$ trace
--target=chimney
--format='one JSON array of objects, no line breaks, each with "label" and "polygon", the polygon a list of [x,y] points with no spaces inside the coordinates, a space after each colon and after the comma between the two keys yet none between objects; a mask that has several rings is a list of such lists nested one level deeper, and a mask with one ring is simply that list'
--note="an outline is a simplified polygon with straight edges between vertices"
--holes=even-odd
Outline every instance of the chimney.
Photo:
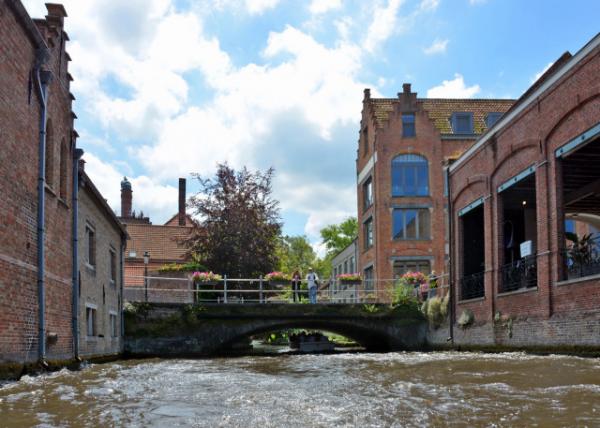
[{"label": "chimney", "polygon": [[121,218],[131,218],[132,214],[132,189],[131,184],[125,176],[121,183]]},{"label": "chimney", "polygon": [[186,178],[179,178],[179,198],[178,202],[179,202],[178,216],[179,226],[185,226],[186,222]]},{"label": "chimney", "polygon": [[411,93],[411,84],[409,83],[403,83],[402,88],[403,86],[403,91],[406,95],[407,94]]}]

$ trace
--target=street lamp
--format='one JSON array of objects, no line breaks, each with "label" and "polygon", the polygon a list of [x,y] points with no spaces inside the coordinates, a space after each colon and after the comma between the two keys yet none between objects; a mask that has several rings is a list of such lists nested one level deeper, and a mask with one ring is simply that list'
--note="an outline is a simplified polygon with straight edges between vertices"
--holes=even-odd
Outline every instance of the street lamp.
[{"label": "street lamp", "polygon": [[148,265],[150,257],[149,251],[145,251],[143,256],[144,266],[144,284],[145,298],[145,302],[148,302]]}]

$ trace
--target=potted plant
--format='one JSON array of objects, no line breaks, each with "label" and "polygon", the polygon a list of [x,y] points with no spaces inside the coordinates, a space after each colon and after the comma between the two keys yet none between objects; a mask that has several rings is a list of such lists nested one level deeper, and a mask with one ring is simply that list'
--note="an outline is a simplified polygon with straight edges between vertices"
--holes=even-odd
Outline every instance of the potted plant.
[{"label": "potted plant", "polygon": [[399,282],[401,286],[411,287],[416,290],[416,292],[420,294],[423,299],[426,299],[427,294],[429,289],[429,285],[427,281],[427,277],[423,273],[419,272],[415,272],[409,271],[400,277]]},{"label": "potted plant", "polygon": [[270,285],[279,286],[285,285],[289,284],[291,280],[291,276],[288,274],[282,272],[276,271],[268,273],[265,277],[264,277],[266,281],[268,281]]},{"label": "potted plant", "polygon": [[354,285],[361,284],[362,280],[362,279],[359,273],[349,273],[347,274],[340,274],[336,276],[336,279],[342,284],[347,284]]},{"label": "potted plant", "polygon": [[[196,271],[190,276],[194,284],[194,289],[197,291],[210,289],[214,290],[217,285],[222,278],[221,275],[213,273],[212,271],[208,272],[202,272]],[[196,292],[194,301],[203,300],[212,300],[217,298],[216,293],[205,293],[207,292],[200,293]]]}]

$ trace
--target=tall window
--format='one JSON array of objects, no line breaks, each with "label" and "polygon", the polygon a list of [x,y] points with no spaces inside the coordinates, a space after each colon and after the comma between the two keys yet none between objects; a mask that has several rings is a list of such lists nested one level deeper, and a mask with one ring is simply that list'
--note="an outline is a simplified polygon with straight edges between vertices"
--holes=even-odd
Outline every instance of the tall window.
[{"label": "tall window", "polygon": [[422,156],[413,154],[406,154],[395,157],[392,161],[392,196],[429,196],[428,170],[428,163],[426,158]]},{"label": "tall window", "polygon": [[110,281],[111,285],[115,285],[116,284],[117,274],[117,267],[116,252],[112,247],[109,251],[110,274]]},{"label": "tall window", "polygon": [[374,276],[373,267],[371,266],[365,269],[363,274],[365,290],[373,290],[374,288]]},{"label": "tall window", "polygon": [[474,134],[473,125],[473,114],[469,112],[464,113],[453,113],[451,120],[452,122],[452,129],[455,134]]},{"label": "tall window", "polygon": [[92,226],[86,224],[86,230],[85,235],[86,239],[85,243],[86,245],[86,249],[85,254],[87,263],[91,266],[95,267],[96,263],[95,256],[96,252],[95,231]]},{"label": "tall window", "polygon": [[372,177],[369,177],[365,182],[363,185],[363,205],[365,212],[373,203],[373,188]]},{"label": "tall window", "polygon": [[97,334],[96,315],[96,309],[92,307],[88,306],[86,308],[86,330],[87,336],[96,336]]},{"label": "tall window", "polygon": [[110,327],[111,337],[117,337],[119,336],[118,331],[117,316],[116,312],[110,311],[109,315],[110,319]]},{"label": "tall window", "polygon": [[407,137],[415,137],[416,135],[415,120],[415,115],[411,113],[412,114],[403,114],[402,117],[402,136],[406,138]]},{"label": "tall window", "polygon": [[428,209],[393,209],[393,227],[394,239],[405,240],[417,240],[430,239],[430,214]]},{"label": "tall window", "polygon": [[365,249],[367,249],[373,246],[373,222],[372,218],[370,218],[363,224],[365,243]]}]

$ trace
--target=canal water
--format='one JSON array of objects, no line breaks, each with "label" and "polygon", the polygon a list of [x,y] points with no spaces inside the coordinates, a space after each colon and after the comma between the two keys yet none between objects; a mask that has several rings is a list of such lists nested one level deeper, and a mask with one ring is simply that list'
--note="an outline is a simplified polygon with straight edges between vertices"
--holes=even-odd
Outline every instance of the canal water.
[{"label": "canal water", "polygon": [[494,427],[532,426],[545,427],[600,427],[600,360],[563,356],[533,356],[519,353],[493,354],[439,352],[435,353],[414,353],[250,356],[246,357],[191,360],[133,360],[89,366],[78,372],[65,370],[41,376],[24,378],[0,387],[0,426],[5,427],[96,427],[100,426],[163,427],[193,426],[206,427],[320,427],[334,426],[355,427],[421,427],[425,426]]}]

